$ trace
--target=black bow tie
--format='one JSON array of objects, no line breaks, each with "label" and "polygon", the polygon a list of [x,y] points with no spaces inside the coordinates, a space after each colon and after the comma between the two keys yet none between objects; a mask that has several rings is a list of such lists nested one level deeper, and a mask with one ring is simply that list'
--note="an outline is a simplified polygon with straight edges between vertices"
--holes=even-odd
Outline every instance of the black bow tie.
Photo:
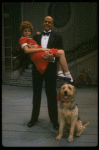
[{"label": "black bow tie", "polygon": [[45,36],[46,34],[48,37],[51,32],[43,32],[42,35],[44,35]]}]

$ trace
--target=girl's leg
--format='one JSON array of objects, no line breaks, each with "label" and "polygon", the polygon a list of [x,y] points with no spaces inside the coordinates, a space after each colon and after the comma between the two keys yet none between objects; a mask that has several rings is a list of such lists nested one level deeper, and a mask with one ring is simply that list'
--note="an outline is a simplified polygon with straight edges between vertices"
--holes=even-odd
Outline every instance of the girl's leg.
[{"label": "girl's leg", "polygon": [[70,78],[72,79],[69,81],[73,82],[73,79],[70,73],[68,68],[67,63],[64,52],[63,50],[58,50],[56,56],[57,57],[59,57],[59,61],[65,73],[65,77]]},{"label": "girl's leg", "polygon": [[68,69],[67,63],[64,52],[63,50],[58,50],[56,56],[57,57],[59,57],[59,61],[65,73],[70,71]]},{"label": "girl's leg", "polygon": [[64,78],[65,77],[63,73],[63,70],[59,62],[58,63],[58,76],[57,74],[58,78],[57,79],[61,77],[62,78]]},{"label": "girl's leg", "polygon": [[58,71],[62,71],[62,68],[59,62],[58,63]]}]

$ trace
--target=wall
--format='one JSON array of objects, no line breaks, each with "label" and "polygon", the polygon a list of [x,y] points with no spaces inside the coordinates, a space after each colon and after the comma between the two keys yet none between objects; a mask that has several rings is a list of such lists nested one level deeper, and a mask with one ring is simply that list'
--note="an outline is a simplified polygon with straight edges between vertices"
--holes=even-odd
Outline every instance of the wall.
[{"label": "wall", "polygon": [[[64,49],[67,55],[69,54],[68,60],[72,59],[74,55],[70,54],[71,49],[72,50],[76,53],[78,54],[78,52],[76,52],[76,47],[79,52],[85,49],[84,47],[87,47],[87,45],[84,45],[84,42],[89,41],[89,43],[92,43],[92,45],[93,49],[98,51],[96,47],[98,46],[97,41],[95,44],[96,44],[95,47],[91,39],[95,39],[94,37],[98,38],[97,37],[97,26],[98,28],[97,21],[97,3],[95,2],[68,2],[71,8],[71,13],[70,18],[66,25],[65,26],[60,28],[54,27],[53,30],[55,31],[63,37],[63,43]],[[38,31],[42,32],[43,28],[42,24],[43,24],[44,17],[48,15],[48,9],[51,3],[52,2],[21,2],[21,21],[29,21],[33,24],[34,28],[33,35],[35,35],[37,31]],[[86,54],[86,59],[84,59],[85,56],[79,59],[82,61],[75,60],[78,62],[75,65],[75,61],[72,61],[72,65],[71,66],[71,61],[68,61],[69,68],[72,73],[73,78],[76,78],[79,74],[79,73],[82,68],[87,70],[90,69],[91,73],[91,77],[93,81],[97,82],[98,76],[97,77],[98,72],[97,65],[98,67],[97,58],[97,54],[93,55],[93,57],[92,58],[89,52],[89,55]],[[5,64],[5,54],[4,47],[5,49],[4,42],[5,37],[4,34],[5,27],[4,24],[4,20],[6,17],[9,18],[8,14],[9,10],[9,7],[5,7],[5,15],[2,7],[2,76],[3,78],[1,79],[5,80],[6,75],[5,70],[6,65]],[[10,51],[11,51],[11,47],[9,53],[9,58],[12,60],[12,55]],[[82,45],[82,49],[78,49],[79,45]],[[89,47],[89,51],[92,52],[92,48],[91,47],[91,51]],[[7,71],[7,79],[9,74]],[[60,3],[58,2],[56,3],[60,5]],[[11,65],[12,67],[12,62],[11,60]],[[60,13],[58,10],[57,13]],[[92,73],[94,73],[93,77],[92,74]],[[57,16],[59,15],[61,14],[57,14]],[[7,2],[6,5],[8,5]],[[95,79],[94,77],[95,75]]]},{"label": "wall", "polygon": [[[97,3],[95,2],[72,2],[70,3],[71,9],[71,17],[68,23],[64,27],[60,28],[58,28],[54,27],[53,30],[55,31],[63,37],[63,42],[64,50],[67,51],[68,51],[79,44],[80,44],[91,39],[95,36],[97,35]],[[48,15],[48,10],[50,3],[51,2],[37,2],[25,3],[26,2],[22,3],[22,21],[28,20],[29,21],[33,24],[34,28],[33,36],[34,35],[35,35],[37,31],[38,31],[42,32],[43,28],[42,25],[44,17]],[[94,55],[88,55],[85,57],[79,59],[82,61],[77,60],[77,63],[75,64],[75,61],[71,63],[75,65],[67,64],[69,65],[69,68],[72,73],[73,78],[75,79],[79,74],[81,69],[91,70],[90,71],[90,75],[93,83],[96,83],[97,81],[97,73],[98,75],[97,66],[97,52],[95,53],[92,54]],[[91,74],[95,73],[94,74],[94,75]],[[83,58],[83,62],[82,60]]]},{"label": "wall", "polygon": [[[97,3],[91,2],[72,2],[70,3],[71,9],[71,17],[67,25],[62,28],[53,28],[53,30],[58,32],[63,38],[63,40],[64,50],[68,50],[76,45],[93,37],[97,34]],[[48,15],[48,11],[49,5],[51,3],[45,2],[35,2],[25,3],[26,2],[22,3],[22,21],[28,20],[29,21],[33,24],[34,28],[33,36],[37,31],[38,31],[42,32],[43,28],[42,25],[44,17]]]},{"label": "wall", "polygon": [[97,11],[97,7],[96,3],[84,2],[74,2],[76,3],[72,3],[70,4],[75,6],[74,14],[74,18],[72,20],[72,24],[69,29],[64,32],[63,35],[64,44],[65,50],[69,50],[70,48],[75,46],[84,41],[88,41],[87,40],[93,37],[97,34],[97,24],[96,20],[97,14],[96,16]]},{"label": "wall", "polygon": [[41,31],[40,32],[43,30],[42,23],[43,25],[44,16],[45,10],[44,12],[45,4],[44,2],[27,2],[29,3],[23,2],[22,5],[22,14],[21,12],[22,16],[22,21],[30,21],[33,25],[34,29],[33,30],[33,35],[35,35],[37,31]]}]

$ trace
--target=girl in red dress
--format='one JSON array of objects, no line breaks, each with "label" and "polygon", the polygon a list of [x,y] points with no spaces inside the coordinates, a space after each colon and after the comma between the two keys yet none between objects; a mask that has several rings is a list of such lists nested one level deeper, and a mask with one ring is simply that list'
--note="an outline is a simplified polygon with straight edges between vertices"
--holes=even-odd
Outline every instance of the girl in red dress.
[{"label": "girl in red dress", "polygon": [[[30,55],[31,60],[32,60],[36,67],[38,71],[42,74],[44,73],[46,69],[49,62],[49,60],[44,58],[44,56],[43,58],[45,52],[48,51],[49,53],[53,53],[53,57],[59,57],[59,61],[65,73],[69,72],[65,56],[64,51],[65,50],[60,50],[52,48],[53,49],[43,48],[36,43],[36,41],[35,41],[31,38],[30,38],[33,31],[33,27],[31,23],[27,21],[26,21],[22,23],[21,23],[20,27],[20,31],[23,37],[19,39],[19,43],[22,48],[25,52],[25,53],[29,53]],[[31,43],[33,44],[33,48],[28,48],[28,44],[29,44]],[[70,73],[69,78],[71,78],[71,82],[73,82],[73,80],[71,75]]]}]

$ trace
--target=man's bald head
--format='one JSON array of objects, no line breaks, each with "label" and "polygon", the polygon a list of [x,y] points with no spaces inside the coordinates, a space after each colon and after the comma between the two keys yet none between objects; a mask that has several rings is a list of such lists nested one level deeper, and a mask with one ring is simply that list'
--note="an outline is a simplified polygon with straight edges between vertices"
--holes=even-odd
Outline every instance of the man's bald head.
[{"label": "man's bald head", "polygon": [[43,27],[46,32],[50,30],[54,27],[54,25],[53,21],[54,21],[52,17],[51,16],[47,16],[44,18]]},{"label": "man's bald head", "polygon": [[44,19],[49,19],[53,22],[54,22],[53,18],[51,16],[47,16],[43,19],[46,20]]}]

